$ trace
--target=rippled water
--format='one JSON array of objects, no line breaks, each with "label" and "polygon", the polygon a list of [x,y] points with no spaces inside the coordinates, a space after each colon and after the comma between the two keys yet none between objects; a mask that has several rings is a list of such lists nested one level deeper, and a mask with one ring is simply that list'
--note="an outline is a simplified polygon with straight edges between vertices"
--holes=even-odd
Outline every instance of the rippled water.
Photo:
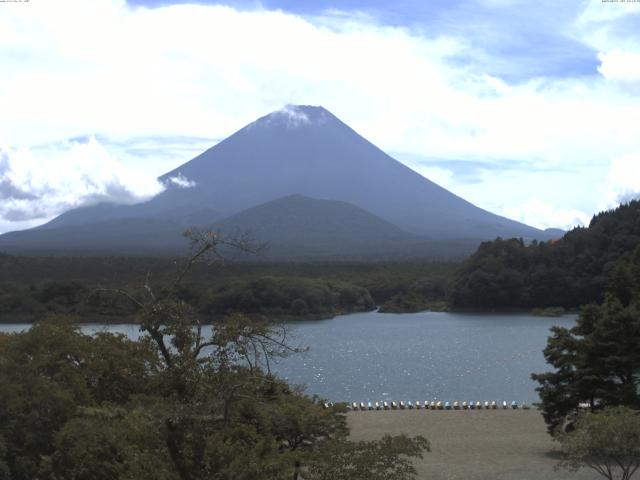
[{"label": "rippled water", "polygon": [[[385,314],[370,312],[336,317],[328,320],[294,322],[289,325],[295,344],[310,347],[308,352],[280,360],[272,369],[291,383],[306,385],[308,394],[316,394],[331,400],[363,401],[388,399],[405,400],[514,400],[532,403],[538,400],[530,373],[549,370],[542,354],[551,325],[573,326],[576,317],[569,315],[558,318],[547,318],[521,314],[470,314],[427,312],[412,314]],[[92,325],[83,325],[82,330],[87,333],[102,330],[122,332],[135,339],[140,333],[135,325]],[[23,324],[0,325],[2,331],[19,331],[29,327]]]},{"label": "rippled water", "polygon": [[331,399],[363,401],[388,398],[410,400],[484,400],[499,399],[537,402],[536,385],[530,378],[531,373],[546,371],[548,367],[542,354],[551,325],[571,326],[575,321],[574,315],[550,319],[527,315],[463,314],[425,312],[415,314],[391,314],[367,313],[344,316],[321,322],[304,322],[294,327],[298,340],[312,349],[299,360],[287,359],[278,366],[279,373],[291,382],[308,384],[308,393],[316,393]]}]

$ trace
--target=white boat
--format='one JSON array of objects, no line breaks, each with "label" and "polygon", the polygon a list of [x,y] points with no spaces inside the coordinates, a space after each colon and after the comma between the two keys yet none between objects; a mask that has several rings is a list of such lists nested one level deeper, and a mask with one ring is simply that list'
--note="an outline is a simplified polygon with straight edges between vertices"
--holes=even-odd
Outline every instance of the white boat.
[{"label": "white boat", "polygon": [[490,403],[487,401],[485,401],[483,407],[484,405],[484,409],[490,409]]},{"label": "white boat", "polygon": [[368,401],[367,405],[367,409],[369,410],[373,410],[373,406],[371,401]]},{"label": "white boat", "polygon": [[443,409],[443,405],[441,401],[438,401],[436,404],[436,408],[439,410],[442,410]]},{"label": "white boat", "polygon": [[468,405],[467,401],[463,401],[462,403],[462,407],[464,410],[468,409]]},{"label": "white boat", "polygon": [[482,409],[482,403],[480,401],[476,401],[476,409]]},{"label": "white boat", "polygon": [[508,407],[507,402],[505,401],[502,402],[502,407],[503,409],[507,409]]},{"label": "white boat", "polygon": [[454,401],[453,405],[453,409],[458,410],[460,409],[460,405],[458,401]]},{"label": "white boat", "polygon": [[496,401],[492,401],[491,404],[491,408],[493,409],[497,409],[497,405]]},{"label": "white boat", "polygon": [[521,406],[522,409],[527,410],[531,409],[530,405],[524,402],[523,402]]},{"label": "white boat", "polygon": [[398,407],[397,403],[394,401],[392,401],[391,404],[392,409],[397,409]]},{"label": "white boat", "polygon": [[377,400],[375,403],[375,410],[379,410],[381,409],[380,404]]},{"label": "white boat", "polygon": [[415,407],[416,409],[420,409],[421,407],[421,403],[420,401],[416,401],[415,403]]},{"label": "white boat", "polygon": [[405,409],[405,405],[406,406],[404,401],[400,401],[399,403],[400,409]]},{"label": "white boat", "polygon": [[353,410],[358,410],[358,406],[357,402],[352,402],[352,406]]},{"label": "white boat", "polygon": [[360,402],[360,409],[364,411],[365,409],[366,411],[366,408],[364,402]]},{"label": "white boat", "polygon": [[383,406],[384,410],[388,410],[389,408],[389,403],[387,401],[383,401]]},{"label": "white boat", "polygon": [[437,406],[435,401],[431,401],[430,404],[430,408],[431,410],[435,410]]}]

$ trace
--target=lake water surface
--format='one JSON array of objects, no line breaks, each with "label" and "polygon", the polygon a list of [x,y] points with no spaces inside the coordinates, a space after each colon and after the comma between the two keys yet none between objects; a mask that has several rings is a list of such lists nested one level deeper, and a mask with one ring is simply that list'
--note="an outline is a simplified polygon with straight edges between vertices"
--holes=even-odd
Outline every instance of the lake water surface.
[{"label": "lake water surface", "polygon": [[[271,368],[290,383],[307,385],[306,391],[334,401],[417,400],[513,400],[531,403],[537,401],[536,384],[530,378],[531,373],[550,370],[542,354],[551,325],[571,326],[576,322],[574,314],[551,319],[523,314],[473,314],[426,312],[411,314],[386,314],[368,312],[335,317],[328,320],[294,322],[289,324],[294,345],[309,346],[309,351],[280,360]],[[140,336],[136,325],[106,325],[88,324],[81,327],[85,333],[101,330],[124,333],[133,338]],[[0,331],[19,331],[29,327],[24,324],[0,324]]]}]

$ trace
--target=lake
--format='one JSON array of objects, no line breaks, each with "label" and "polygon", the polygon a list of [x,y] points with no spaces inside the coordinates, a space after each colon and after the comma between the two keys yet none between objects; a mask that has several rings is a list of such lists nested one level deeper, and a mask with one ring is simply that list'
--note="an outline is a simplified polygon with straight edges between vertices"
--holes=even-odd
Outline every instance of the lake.
[{"label": "lake", "polygon": [[[539,400],[530,373],[550,370],[542,354],[551,325],[571,327],[575,322],[575,314],[552,318],[539,317],[526,314],[496,314],[425,312],[410,314],[387,314],[368,312],[341,316],[326,320],[293,322],[288,324],[294,344],[311,348],[307,352],[279,360],[271,369],[291,383],[307,385],[306,391],[334,401],[423,400],[502,400],[532,403]],[[140,336],[136,325],[108,325],[88,324],[81,327],[87,333],[103,330],[124,333],[133,338]],[[19,331],[29,327],[24,324],[0,324],[0,331]]]}]

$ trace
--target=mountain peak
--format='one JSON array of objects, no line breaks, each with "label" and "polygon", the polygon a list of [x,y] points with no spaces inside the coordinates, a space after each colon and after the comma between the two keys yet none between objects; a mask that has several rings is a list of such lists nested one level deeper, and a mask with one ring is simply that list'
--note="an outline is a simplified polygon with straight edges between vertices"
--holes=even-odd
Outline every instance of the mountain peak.
[{"label": "mountain peak", "polygon": [[[387,155],[321,106],[287,105],[246,126],[188,162],[160,177],[160,181],[167,187],[162,193],[142,204],[107,208],[87,207],[69,212],[52,221],[46,228],[0,238],[0,247],[24,245],[28,238],[35,238],[33,245],[50,245],[51,235],[59,235],[59,248],[66,249],[71,243],[89,248],[97,242],[95,232],[113,231],[119,235],[112,245],[124,245],[122,238],[141,251],[151,241],[174,245],[179,236],[165,230],[173,227],[177,233],[184,223],[207,226],[218,219],[229,219],[249,210],[257,225],[271,224],[271,231],[287,228],[290,236],[304,241],[307,232],[330,224],[329,237],[338,235],[342,228],[351,229],[361,218],[364,226],[374,223],[382,227],[362,230],[376,236],[378,232],[395,230],[420,236],[432,246],[440,242],[474,242],[498,237],[553,238],[556,232],[544,232],[482,210],[430,181]],[[133,221],[141,221],[136,238],[126,234]],[[397,251],[396,241],[390,241],[387,251]],[[91,226],[100,223],[102,231]],[[283,223],[274,223],[281,217]]]},{"label": "mountain peak", "polygon": [[323,124],[335,117],[327,110],[320,106],[286,104],[284,107],[256,120],[252,125],[267,127],[278,127],[295,128],[307,126],[315,126]]}]

